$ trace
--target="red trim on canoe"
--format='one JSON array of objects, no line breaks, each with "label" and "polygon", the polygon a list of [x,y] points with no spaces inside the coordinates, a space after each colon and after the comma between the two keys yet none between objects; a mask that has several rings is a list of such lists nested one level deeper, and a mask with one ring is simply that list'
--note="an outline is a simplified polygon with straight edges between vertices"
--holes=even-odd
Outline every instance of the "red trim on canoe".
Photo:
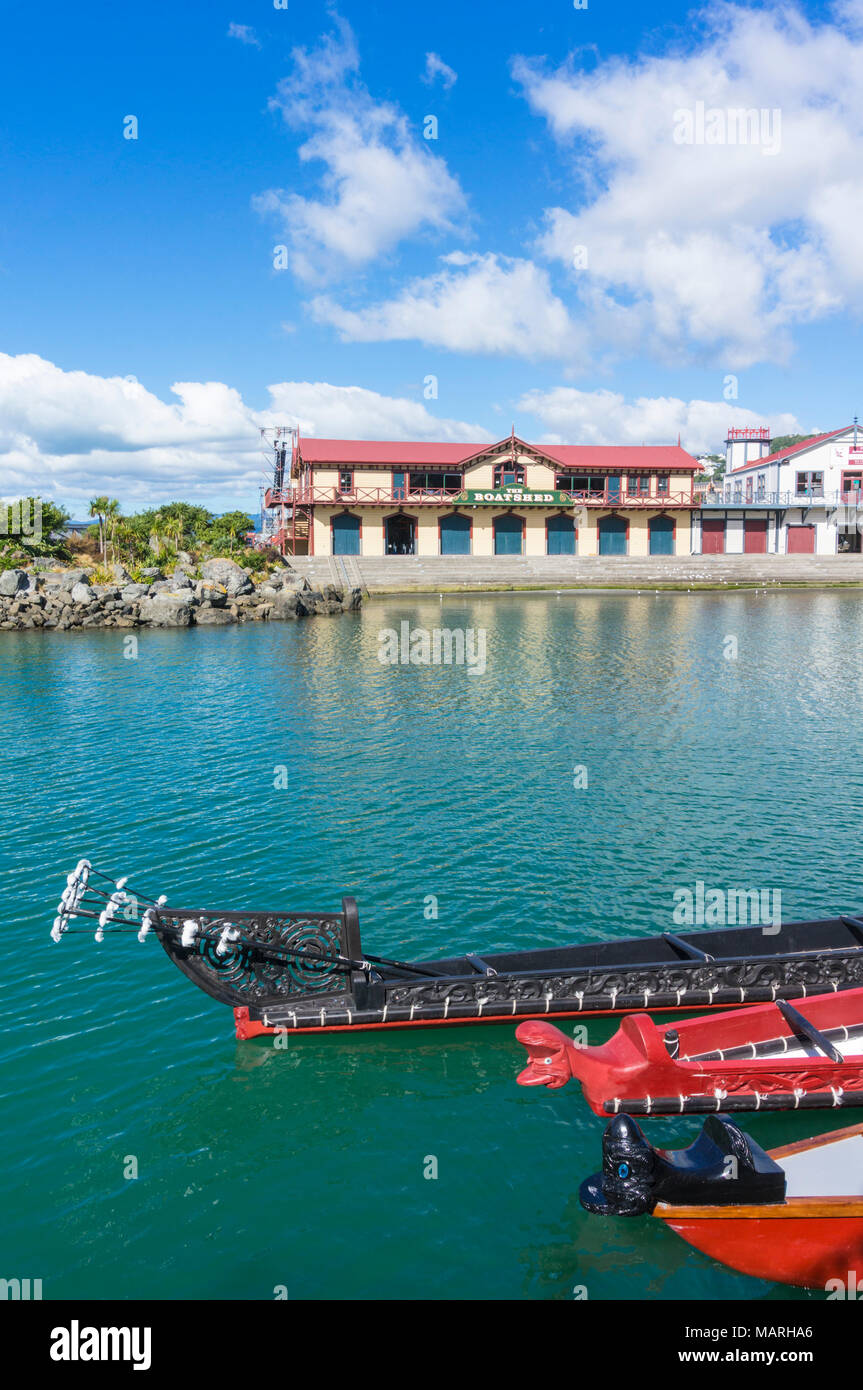
[{"label": "red trim on canoe", "polygon": [[[546,1013],[528,1014],[483,1015],[478,1017],[458,1019],[448,1018],[395,1020],[383,1022],[316,1026],[305,1028],[292,1028],[285,1025],[271,1026],[250,1018],[249,1008],[244,1006],[233,1009],[237,1039],[243,1041],[264,1035],[283,1033],[302,1035],[315,1035],[323,1033],[347,1033],[441,1026],[454,1027],[492,1023],[498,1024],[549,1018]],[[618,1009],[575,1011],[554,1013],[556,1019],[611,1017],[620,1017],[623,1011]],[[695,1005],[688,1008],[669,1004],[655,1009],[654,1013],[702,1014],[708,1006]],[[740,1007],[734,1004],[709,1005],[711,1012],[728,1012]]]},{"label": "red trim on canoe", "polygon": [[[768,1055],[747,1055],[745,1048],[777,1039],[797,1040],[776,1002],[732,1010],[717,1021],[706,1016],[687,1019],[675,1026],[677,1046],[673,1053],[665,1046],[670,1024],[658,1025],[644,1012],[628,1014],[611,1040],[598,1046],[580,1047],[546,1019],[520,1022],[515,1034],[528,1052],[528,1066],[517,1076],[521,1085],[544,1085],[555,1090],[574,1078],[581,1083],[586,1100],[596,1114],[604,1116],[606,1103],[626,1109],[633,1102],[643,1103],[649,1112],[654,1100],[679,1100],[682,1113],[686,1099],[720,1102],[727,1097],[754,1102],[754,1108],[760,1108],[759,1096],[817,1093],[825,1097],[843,1090],[854,1093],[863,1092],[863,1041],[859,1042],[851,1055],[838,1062],[825,1055],[788,1056],[780,1049]],[[798,998],[793,1005],[816,1029],[847,1026],[863,1027],[863,989]],[[723,1054],[735,1049],[732,1058]]]}]

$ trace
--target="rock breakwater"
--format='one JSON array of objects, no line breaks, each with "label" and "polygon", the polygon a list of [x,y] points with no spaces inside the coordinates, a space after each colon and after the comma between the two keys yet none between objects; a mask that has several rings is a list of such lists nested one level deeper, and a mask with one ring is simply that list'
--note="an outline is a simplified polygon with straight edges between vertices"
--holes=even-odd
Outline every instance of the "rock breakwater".
[{"label": "rock breakwater", "polygon": [[85,569],[41,570],[10,569],[0,572],[0,630],[114,628],[211,626],[251,621],[285,621],[319,615],[333,615],[360,609],[363,594],[359,588],[346,591],[329,584],[317,590],[286,566],[255,582],[254,576],[230,559],[206,560],[197,579],[180,566],[169,577],[156,570],[144,571],[136,583],[121,566],[114,566],[112,583],[93,583]]}]

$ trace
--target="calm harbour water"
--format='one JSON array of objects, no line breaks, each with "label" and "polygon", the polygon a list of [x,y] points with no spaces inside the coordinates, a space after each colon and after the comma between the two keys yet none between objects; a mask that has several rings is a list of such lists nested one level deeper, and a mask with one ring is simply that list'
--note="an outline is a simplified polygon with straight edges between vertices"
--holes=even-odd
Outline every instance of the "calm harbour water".
[{"label": "calm harbour water", "polygon": [[[695,884],[780,888],[785,918],[863,909],[859,846],[863,778],[863,595],[829,593],[496,595],[373,600],[359,616],[213,630],[140,632],[138,660],[123,659],[123,632],[0,634],[4,720],[0,878],[4,916],[0,1277],[42,1278],[44,1298],[271,1298],[277,1285],[303,1298],[570,1298],[583,1285],[591,1299],[815,1297],[735,1275],[691,1249],[655,1220],[591,1219],[577,1205],[578,1182],[600,1166],[601,1125],[573,1085],[555,1093],[516,1086],[524,1055],[509,1025],[291,1040],[288,1050],[234,1041],[232,1014],[184,980],[155,941],[48,938],[64,876],[83,854],[186,906],[333,910],[347,891],[357,896],[366,949],[407,958],[668,930],[674,889]],[[485,629],[488,668],[384,666],[377,660],[379,631],[400,624]],[[836,1125],[830,1114],[753,1117],[747,1126],[765,1147]],[[655,1124],[650,1137],[670,1148],[695,1137],[697,1121]],[[596,1022],[590,1041],[602,1041],[617,1023]],[[274,769],[289,767],[289,789],[274,788]],[[424,919],[426,895],[438,897],[438,920]],[[574,766],[587,767],[588,788],[574,789]],[[138,1159],[138,1180],[123,1178],[127,1156]],[[722,655],[728,635],[740,644],[736,661]],[[423,1177],[429,1155],[438,1158],[438,1179]]]}]

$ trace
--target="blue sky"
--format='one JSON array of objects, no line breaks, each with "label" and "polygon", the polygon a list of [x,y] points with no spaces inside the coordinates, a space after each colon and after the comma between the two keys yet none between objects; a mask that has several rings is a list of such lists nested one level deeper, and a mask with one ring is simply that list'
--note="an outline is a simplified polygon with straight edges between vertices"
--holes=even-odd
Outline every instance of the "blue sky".
[{"label": "blue sky", "polygon": [[[373,437],[496,438],[515,428],[533,441],[682,443],[695,451],[719,446],[727,423],[768,422],[778,432],[840,426],[861,407],[857,387],[863,293],[856,170],[863,124],[852,75],[863,54],[859,0],[837,7],[633,5],[600,0],[483,5],[321,2],[201,4],[11,6],[0,61],[0,159],[4,188],[0,216],[0,496],[37,488],[78,510],[89,495],[107,490],[129,507],[182,494],[217,506],[254,505],[261,464],[254,447],[256,425],[297,420],[309,433]],[[719,112],[745,107],[781,114],[781,144],[683,146],[671,136],[676,111],[701,104]],[[137,116],[138,139],[122,138],[126,116]],[[287,269],[274,269],[274,247],[287,247]],[[437,140],[423,139],[427,116],[437,117]],[[575,246],[585,246],[587,266],[572,266]],[[437,378],[437,398],[423,395],[427,377]]]}]

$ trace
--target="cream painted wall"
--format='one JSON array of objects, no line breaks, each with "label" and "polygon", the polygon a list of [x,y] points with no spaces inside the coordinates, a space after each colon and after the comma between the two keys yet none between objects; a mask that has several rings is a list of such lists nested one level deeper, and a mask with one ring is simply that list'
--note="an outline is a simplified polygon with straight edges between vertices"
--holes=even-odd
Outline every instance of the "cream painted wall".
[{"label": "cream painted wall", "polygon": [[313,472],[313,486],[316,488],[322,488],[337,487],[339,479],[339,470],[335,468],[326,468],[316,467]]},{"label": "cream painted wall", "polygon": [[312,521],[313,551],[315,555],[331,554],[331,541],[330,520],[331,512],[319,508],[315,508]]},{"label": "cream painted wall", "polygon": [[556,470],[527,457],[523,457],[521,461],[525,464],[525,487],[545,491],[555,490]]},{"label": "cream painted wall", "polygon": [[546,519],[549,514],[547,510],[532,507],[526,514],[524,553],[529,556],[537,556],[546,554]]},{"label": "cream painted wall", "polygon": [[362,517],[361,555],[381,557],[385,554],[383,513],[379,508],[362,508]]},{"label": "cream painted wall", "polygon": [[436,508],[422,508],[418,509],[405,509],[409,515],[418,516],[417,535],[417,553],[421,556],[431,556],[440,554],[438,522],[441,512]]},{"label": "cream painted wall", "polygon": [[675,532],[675,555],[687,556],[691,553],[692,537],[692,513],[688,511],[675,511],[673,515],[676,523]]},{"label": "cream painted wall", "polygon": [[472,538],[472,554],[482,556],[490,556],[494,554],[493,541],[492,517],[490,508],[477,508],[472,514],[473,525]]},{"label": "cream painted wall", "polygon": [[598,554],[598,540],[597,519],[595,511],[585,509],[584,520],[577,521],[577,555],[582,556],[593,556]]},{"label": "cream painted wall", "polygon": [[685,473],[671,473],[669,486],[671,494],[678,493],[683,493],[687,498],[691,498],[692,494],[692,483],[693,475],[689,472]]},{"label": "cream painted wall", "polygon": [[465,470],[464,477],[464,484],[466,489],[477,490],[491,489],[493,485],[494,465],[491,461],[476,464]]},{"label": "cream painted wall", "polygon": [[629,522],[628,549],[628,554],[632,556],[647,556],[649,551],[648,516],[643,512],[627,512],[626,515]]}]

